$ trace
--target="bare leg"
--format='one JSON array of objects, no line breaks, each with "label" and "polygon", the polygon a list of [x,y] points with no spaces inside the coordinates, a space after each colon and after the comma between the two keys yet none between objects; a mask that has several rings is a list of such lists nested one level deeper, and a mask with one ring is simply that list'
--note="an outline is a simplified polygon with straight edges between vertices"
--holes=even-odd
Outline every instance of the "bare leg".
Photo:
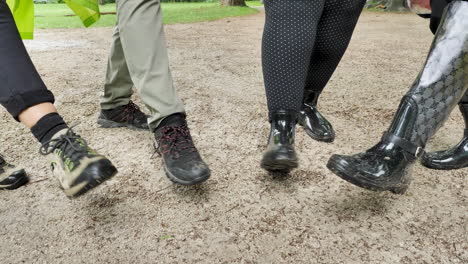
[{"label": "bare leg", "polygon": [[19,114],[19,121],[29,128],[32,128],[40,119],[48,114],[53,113],[57,113],[57,111],[55,107],[52,103],[42,103],[28,108]]}]

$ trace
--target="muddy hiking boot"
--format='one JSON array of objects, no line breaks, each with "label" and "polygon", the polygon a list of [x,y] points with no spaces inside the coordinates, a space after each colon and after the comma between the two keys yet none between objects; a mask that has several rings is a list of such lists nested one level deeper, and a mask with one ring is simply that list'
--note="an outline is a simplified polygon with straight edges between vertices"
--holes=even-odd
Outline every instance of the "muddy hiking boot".
[{"label": "muddy hiking boot", "polygon": [[375,191],[390,191],[397,194],[403,194],[409,186],[411,181],[411,167],[418,158],[424,155],[424,148],[427,141],[443,124],[468,89],[468,46],[468,19],[466,15],[468,11],[468,2],[455,1],[450,3],[446,9],[446,13],[438,30],[426,62],[420,74],[409,91],[403,98],[391,125],[379,143],[367,151],[353,155],[333,155],[326,166],[338,176],[351,183],[361,187]]},{"label": "muddy hiking boot", "polygon": [[26,173],[24,169],[20,169],[13,165],[5,161],[5,159],[0,154],[0,190],[11,190],[16,189],[26,184],[29,180]]},{"label": "muddy hiking boot", "polygon": [[174,114],[164,119],[160,125],[155,131],[156,145],[156,151],[162,158],[164,170],[168,178],[175,183],[183,185],[194,185],[205,181],[209,178],[211,173],[209,168],[202,159],[194,144],[185,119],[185,115],[181,114]]},{"label": "muddy hiking boot", "polygon": [[70,198],[75,198],[87,192],[93,188],[99,185],[116,174],[117,170],[107,158],[98,154],[88,146],[85,140],[73,132],[71,128],[67,128],[60,131],[53,136],[52,139],[42,145],[40,153],[44,155],[53,154],[52,158],[51,167],[54,174],[57,177],[64,192]]},{"label": "muddy hiking boot", "polygon": [[101,110],[97,123],[101,125],[102,127],[107,128],[127,127],[132,129],[143,130],[147,130],[149,129],[147,121],[148,116],[142,112],[138,106],[131,101],[130,100],[129,104],[112,109],[108,110]]},{"label": "muddy hiking boot", "polygon": [[466,93],[462,101],[464,102],[459,104],[460,109],[465,122],[465,126],[464,135],[459,143],[455,146],[447,150],[445,150],[427,153],[423,156],[421,161],[422,165],[428,168],[439,170],[446,170],[459,169],[463,168],[468,167],[468,96]]},{"label": "muddy hiking boot", "polygon": [[261,161],[261,167],[266,170],[273,172],[279,172],[286,173],[298,167],[298,159],[294,148],[295,134],[295,129],[297,117],[297,113],[295,111],[285,110],[279,110],[271,114],[271,128],[268,140],[268,145]]},{"label": "muddy hiking boot", "polygon": [[317,108],[317,104],[319,93],[317,92],[305,90],[304,96],[304,100],[302,108],[298,115],[298,123],[303,127],[305,131],[311,138],[315,140],[329,143],[334,141],[335,137],[335,132],[330,122],[319,112]]}]

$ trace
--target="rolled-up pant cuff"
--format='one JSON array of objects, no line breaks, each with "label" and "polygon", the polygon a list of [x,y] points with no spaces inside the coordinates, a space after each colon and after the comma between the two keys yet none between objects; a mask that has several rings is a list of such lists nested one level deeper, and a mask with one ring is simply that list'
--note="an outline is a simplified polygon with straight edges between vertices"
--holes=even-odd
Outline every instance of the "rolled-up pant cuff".
[{"label": "rolled-up pant cuff", "polygon": [[54,103],[54,97],[51,91],[44,87],[40,90],[34,90],[25,92],[21,94],[17,94],[10,98],[5,102],[1,103],[13,117],[19,122],[18,116],[25,110],[30,107],[43,103]]}]

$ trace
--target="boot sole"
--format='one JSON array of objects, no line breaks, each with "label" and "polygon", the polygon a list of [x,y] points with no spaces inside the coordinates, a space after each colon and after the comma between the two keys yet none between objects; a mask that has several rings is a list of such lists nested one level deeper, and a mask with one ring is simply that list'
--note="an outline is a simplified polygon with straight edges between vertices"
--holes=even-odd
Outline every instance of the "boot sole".
[{"label": "boot sole", "polygon": [[100,126],[101,125],[102,128],[117,128],[126,127],[133,130],[138,131],[149,131],[149,128],[140,128],[130,124],[125,123],[121,123],[105,119],[98,118],[97,122]]},{"label": "boot sole", "polygon": [[70,198],[76,198],[86,193],[116,175],[118,171],[112,163],[108,160],[101,160],[90,164],[77,179],[76,181],[81,183],[76,185],[69,189],[64,190],[65,194]]},{"label": "boot sole", "polygon": [[424,160],[420,162],[424,167],[435,170],[439,170],[443,171],[454,170],[462,169],[468,167],[468,165],[462,166],[457,166],[441,165],[433,164],[435,163],[425,162]]},{"label": "boot sole", "polygon": [[335,140],[335,137],[326,138],[318,136],[314,134],[308,130],[304,128],[305,131],[308,136],[315,140],[320,142],[331,143]]},{"label": "boot sole", "polygon": [[404,184],[396,186],[381,187],[369,181],[364,177],[361,176],[359,172],[351,168],[342,166],[337,159],[337,158],[334,154],[329,160],[327,164],[327,168],[335,174],[344,180],[359,187],[373,191],[380,192],[385,191],[389,191],[395,194],[403,195],[408,189],[409,185],[404,185]]},{"label": "boot sole", "polygon": [[302,122],[298,122],[298,123],[304,130],[308,136],[312,138],[312,139],[320,142],[331,143],[335,140],[335,136],[327,138],[322,137],[314,134],[314,133],[309,130],[305,128]]},{"label": "boot sole", "polygon": [[18,188],[24,185],[29,182],[29,178],[28,178],[26,173],[25,170],[21,170],[18,172],[22,173],[20,175],[14,183],[10,185],[6,186],[0,187],[0,190],[13,190]]},{"label": "boot sole", "polygon": [[298,161],[290,160],[277,160],[279,161],[272,162],[270,163],[262,161],[261,163],[261,167],[266,170],[272,172],[280,172],[287,173],[298,167]]},{"label": "boot sole", "polygon": [[165,173],[167,177],[171,182],[182,185],[186,186],[190,186],[199,184],[204,182],[210,178],[211,174],[210,172],[195,179],[190,181],[182,180],[177,177],[169,171],[163,161],[163,165]]}]

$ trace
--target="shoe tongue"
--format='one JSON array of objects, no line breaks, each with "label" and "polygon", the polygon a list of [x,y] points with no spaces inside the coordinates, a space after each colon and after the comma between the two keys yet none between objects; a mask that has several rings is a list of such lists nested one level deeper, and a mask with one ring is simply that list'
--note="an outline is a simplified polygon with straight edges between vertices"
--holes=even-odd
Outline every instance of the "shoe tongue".
[{"label": "shoe tongue", "polygon": [[173,114],[163,119],[159,127],[170,126],[179,126],[184,125],[186,124],[184,116],[181,114]]},{"label": "shoe tongue", "polygon": [[52,139],[55,139],[65,134],[66,134],[69,129],[70,128],[66,128],[61,130],[60,130],[52,136]]}]

